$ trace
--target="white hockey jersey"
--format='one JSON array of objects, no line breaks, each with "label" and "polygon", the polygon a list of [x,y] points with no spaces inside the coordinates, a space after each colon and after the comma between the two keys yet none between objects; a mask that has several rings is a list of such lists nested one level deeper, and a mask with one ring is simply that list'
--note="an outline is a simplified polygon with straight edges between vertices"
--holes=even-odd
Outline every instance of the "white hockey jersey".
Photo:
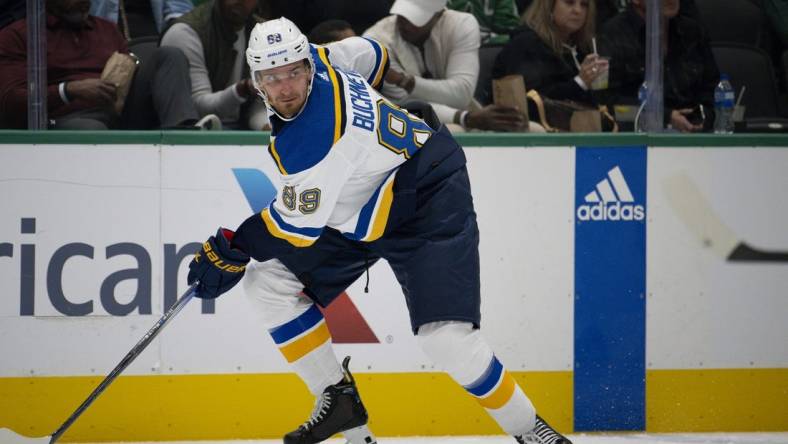
[{"label": "white hockey jersey", "polygon": [[326,227],[334,228],[350,239],[368,242],[378,239],[384,232],[393,198],[392,189],[399,165],[409,159],[435,132],[421,120],[394,105],[379,94],[373,87],[382,83],[388,63],[386,49],[373,40],[355,37],[321,47],[312,45],[311,50],[315,65],[314,82],[303,111],[293,121],[284,121],[272,114],[271,119],[273,131],[268,149],[281,175],[281,185],[276,197],[260,214],[267,233],[296,247],[311,246]]}]

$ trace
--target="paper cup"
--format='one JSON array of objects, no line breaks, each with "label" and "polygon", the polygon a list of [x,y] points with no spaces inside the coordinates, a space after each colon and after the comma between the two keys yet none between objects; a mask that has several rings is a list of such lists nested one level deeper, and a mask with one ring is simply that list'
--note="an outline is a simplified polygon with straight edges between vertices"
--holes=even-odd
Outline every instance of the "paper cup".
[{"label": "paper cup", "polygon": [[604,90],[608,88],[609,72],[609,64],[610,58],[608,57],[599,56],[597,60],[603,60],[608,62],[608,66],[602,70],[598,76],[592,81],[591,86],[591,90]]},{"label": "paper cup", "polygon": [[733,118],[733,122],[740,122],[744,121],[744,116],[746,111],[746,107],[744,105],[734,106]]}]

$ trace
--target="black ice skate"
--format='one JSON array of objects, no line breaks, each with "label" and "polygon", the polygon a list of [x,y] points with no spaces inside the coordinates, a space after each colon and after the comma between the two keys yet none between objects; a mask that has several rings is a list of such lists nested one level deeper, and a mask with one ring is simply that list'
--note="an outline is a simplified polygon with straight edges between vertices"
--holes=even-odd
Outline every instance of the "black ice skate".
[{"label": "black ice skate", "polygon": [[325,440],[342,431],[349,444],[375,444],[376,440],[367,427],[368,415],[359,395],[353,377],[348,368],[350,359],[349,355],[343,361],[342,366],[344,377],[341,381],[326,388],[317,401],[310,418],[296,430],[289,433],[284,437],[284,444],[314,444]]},{"label": "black ice skate", "polygon": [[536,415],[536,421],[534,429],[530,432],[521,436],[515,436],[516,440],[521,444],[572,444],[571,441],[556,431],[538,415]]}]

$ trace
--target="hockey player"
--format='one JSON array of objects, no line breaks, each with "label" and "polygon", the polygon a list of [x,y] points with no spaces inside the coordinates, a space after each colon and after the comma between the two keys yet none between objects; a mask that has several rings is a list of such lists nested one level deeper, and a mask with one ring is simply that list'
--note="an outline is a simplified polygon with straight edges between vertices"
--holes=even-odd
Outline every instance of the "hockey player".
[{"label": "hockey player", "polygon": [[522,443],[570,443],[537,415],[531,402],[499,361],[480,333],[480,298],[478,232],[463,150],[444,127],[420,119],[391,104],[376,91],[386,73],[387,50],[372,40],[354,37],[322,47],[312,45],[291,21],[282,18],[255,25],[246,54],[256,88],[266,103],[272,125],[269,152],[280,173],[282,185],[273,201],[260,213],[249,217],[235,232],[222,228],[207,240],[190,265],[189,283],[199,281],[198,297],[214,298],[230,289],[245,275],[245,291],[259,308],[274,342],[317,399],[311,418],[283,438],[286,444],[317,443],[341,431],[351,443],[371,443],[375,441],[367,427],[367,415],[348,367],[349,357],[340,365],[332,349],[330,334],[318,306],[326,306],[380,258],[387,260],[403,289],[413,330],[423,350],[478,401],[505,431]]}]

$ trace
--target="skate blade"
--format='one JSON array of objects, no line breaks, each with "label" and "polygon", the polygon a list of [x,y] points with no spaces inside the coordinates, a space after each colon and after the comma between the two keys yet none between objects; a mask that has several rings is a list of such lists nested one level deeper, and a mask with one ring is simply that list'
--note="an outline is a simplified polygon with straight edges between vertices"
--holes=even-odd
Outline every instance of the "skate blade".
[{"label": "skate blade", "polygon": [[369,429],[366,424],[361,426],[354,428],[346,430],[342,433],[346,440],[346,444],[375,444],[377,443],[376,439]]}]

